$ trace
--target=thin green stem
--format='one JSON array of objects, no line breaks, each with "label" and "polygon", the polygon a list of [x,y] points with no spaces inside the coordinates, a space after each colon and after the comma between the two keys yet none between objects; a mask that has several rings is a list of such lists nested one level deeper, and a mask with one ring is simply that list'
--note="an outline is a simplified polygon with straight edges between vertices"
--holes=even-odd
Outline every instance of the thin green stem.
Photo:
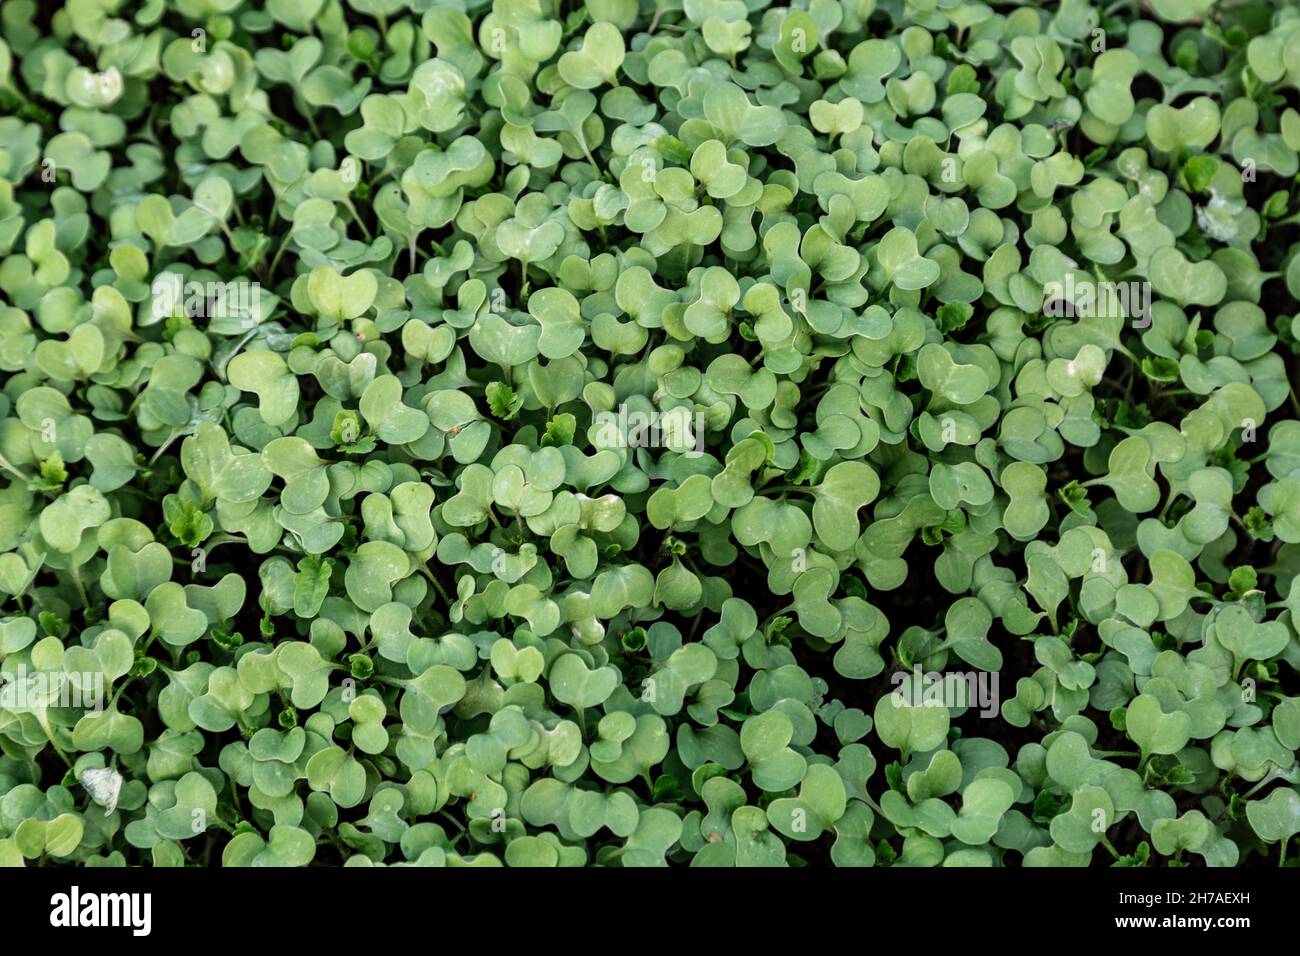
[{"label": "thin green stem", "polygon": [[1248,799],[1267,784],[1277,779],[1279,775],[1276,769],[1267,773],[1268,774],[1242,795],[1243,800]]},{"label": "thin green stem", "polygon": [[89,607],[90,603],[77,564],[71,563],[68,573],[76,588],[83,607]]},{"label": "thin green stem", "polygon": [[427,565],[421,565],[418,569],[434,588],[444,601],[449,606],[455,602],[448,594]]},{"label": "thin green stem", "polygon": [[934,655],[947,650],[950,649],[954,642],[951,639],[944,642],[937,647],[923,655],[918,659],[917,663],[925,660]]},{"label": "thin green stem", "polygon": [[70,769],[74,765],[60,746],[53,731],[48,721],[48,711],[42,709],[36,715],[39,723],[56,753]]},{"label": "thin green stem", "polygon": [[267,273],[268,276],[273,276],[280,259],[286,249],[289,242],[293,237],[292,230],[286,232],[268,268]]},{"label": "thin green stem", "polygon": [[128,675],[122,682],[114,692],[109,702],[107,709],[112,709],[126,688],[135,678]]},{"label": "thin green stem", "polygon": [[236,247],[236,241],[233,233],[228,226],[223,220],[218,219],[218,225],[230,244],[232,252]]},{"label": "thin green stem", "polygon": [[439,815],[457,829],[458,833],[462,833],[466,832],[466,828],[464,824],[452,816],[446,811],[444,810],[439,812]]},{"label": "thin green stem", "polygon": [[299,109],[300,114],[304,116],[307,122],[309,128],[315,140],[319,141],[323,139],[318,128],[315,123],[310,111]]},{"label": "thin green stem", "polygon": [[175,441],[182,433],[182,429],[177,429],[172,431],[166,440],[160,445],[147,462],[147,467],[152,467],[162,455]]},{"label": "thin green stem", "polygon": [[763,494],[802,493],[811,493],[813,489],[807,486],[791,485],[782,485],[774,487],[764,487],[758,490]]},{"label": "thin green stem", "polygon": [[368,242],[373,238],[371,232],[362,219],[350,198],[344,197],[343,202],[354,220],[363,233]]},{"label": "thin green stem", "polygon": [[584,155],[590,164],[599,171],[600,167],[590,150],[583,134],[579,130],[576,138]]},{"label": "thin green stem", "polygon": [[25,483],[31,480],[30,476],[12,464],[0,453],[0,467],[10,472]]}]

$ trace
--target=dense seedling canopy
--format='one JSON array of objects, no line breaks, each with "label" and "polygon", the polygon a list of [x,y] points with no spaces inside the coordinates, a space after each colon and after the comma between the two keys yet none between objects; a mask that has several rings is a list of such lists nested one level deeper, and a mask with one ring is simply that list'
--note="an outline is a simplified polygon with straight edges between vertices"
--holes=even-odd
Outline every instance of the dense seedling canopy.
[{"label": "dense seedling canopy", "polygon": [[1300,827],[1300,481],[1299,324],[1300,6],[1268,0],[1008,3],[965,0],[483,0],[3,0],[0,25],[0,864],[812,866],[1278,865]]}]

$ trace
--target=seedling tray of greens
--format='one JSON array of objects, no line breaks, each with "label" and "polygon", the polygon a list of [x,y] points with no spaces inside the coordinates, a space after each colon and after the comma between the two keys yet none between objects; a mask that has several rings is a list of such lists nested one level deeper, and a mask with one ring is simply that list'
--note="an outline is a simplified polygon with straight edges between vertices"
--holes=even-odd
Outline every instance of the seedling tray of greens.
[{"label": "seedling tray of greens", "polygon": [[1007,3],[962,0],[575,0],[2,0],[0,15],[0,864],[8,866],[1294,866],[1300,821],[1300,231],[1300,6],[1291,0]]}]

